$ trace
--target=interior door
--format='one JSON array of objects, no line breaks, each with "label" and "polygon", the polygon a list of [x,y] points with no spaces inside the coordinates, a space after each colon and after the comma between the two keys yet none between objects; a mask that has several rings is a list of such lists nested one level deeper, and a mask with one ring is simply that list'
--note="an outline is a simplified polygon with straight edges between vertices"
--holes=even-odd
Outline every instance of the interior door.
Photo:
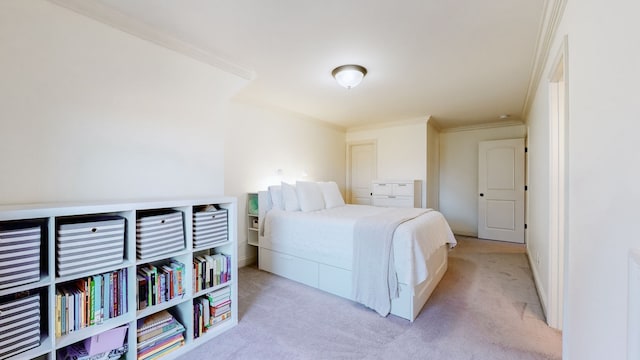
[{"label": "interior door", "polygon": [[376,147],[375,143],[364,143],[360,144],[354,144],[350,145],[350,185],[351,187],[349,203],[356,204],[371,205],[371,185],[376,176]]},{"label": "interior door", "polygon": [[479,176],[478,193],[479,197],[478,206],[478,238],[524,243],[524,193],[525,189],[524,178],[524,139],[503,140],[479,142]]}]

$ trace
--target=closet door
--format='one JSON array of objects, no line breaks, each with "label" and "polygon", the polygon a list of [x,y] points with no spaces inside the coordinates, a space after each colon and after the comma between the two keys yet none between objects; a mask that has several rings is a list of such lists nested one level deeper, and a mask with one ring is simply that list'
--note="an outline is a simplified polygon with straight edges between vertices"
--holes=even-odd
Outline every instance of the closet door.
[{"label": "closet door", "polygon": [[479,165],[478,238],[524,243],[524,139],[510,139],[508,140],[489,141],[479,142]]},{"label": "closet door", "polygon": [[347,201],[352,204],[358,204],[371,205],[371,186],[372,182],[376,177],[376,147],[375,143],[349,144],[349,154],[350,166],[349,170],[350,178],[350,197]]}]

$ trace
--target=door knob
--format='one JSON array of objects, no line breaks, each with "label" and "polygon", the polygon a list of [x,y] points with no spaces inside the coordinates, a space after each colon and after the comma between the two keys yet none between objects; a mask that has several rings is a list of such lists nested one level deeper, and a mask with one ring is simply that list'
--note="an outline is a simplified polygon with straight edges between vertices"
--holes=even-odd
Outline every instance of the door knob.
[{"label": "door knob", "polygon": [[482,197],[484,196],[484,193],[482,193],[478,194]]}]

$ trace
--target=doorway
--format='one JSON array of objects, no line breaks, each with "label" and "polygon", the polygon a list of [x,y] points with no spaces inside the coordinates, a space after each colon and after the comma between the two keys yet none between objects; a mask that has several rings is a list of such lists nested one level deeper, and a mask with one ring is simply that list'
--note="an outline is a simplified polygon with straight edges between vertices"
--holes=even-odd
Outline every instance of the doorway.
[{"label": "doorway", "polygon": [[488,141],[479,142],[478,177],[478,237],[484,239],[506,241],[518,243],[524,243],[524,203],[525,185],[524,176],[525,172],[524,165],[525,157],[524,138],[515,139]]},{"label": "doorway", "polygon": [[371,187],[372,181],[376,179],[377,173],[377,144],[375,140],[356,142],[347,144],[347,203],[354,204],[371,205]]}]

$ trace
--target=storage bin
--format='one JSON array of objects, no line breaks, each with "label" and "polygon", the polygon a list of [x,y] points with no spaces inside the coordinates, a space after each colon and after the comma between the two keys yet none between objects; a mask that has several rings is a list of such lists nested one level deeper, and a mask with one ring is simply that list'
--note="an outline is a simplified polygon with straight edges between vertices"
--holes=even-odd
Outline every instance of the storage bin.
[{"label": "storage bin", "polygon": [[179,211],[164,211],[159,213],[155,212],[139,216],[137,220],[136,235],[137,240],[136,247],[137,255],[138,259],[144,259],[174,252],[181,250],[185,248],[183,219],[183,213]]},{"label": "storage bin", "polygon": [[66,276],[90,272],[97,269],[122,263],[124,256],[125,218],[117,216],[103,216],[99,217],[81,217],[61,220],[57,231],[56,252],[56,266],[58,276]]},{"label": "storage bin", "polygon": [[0,300],[0,359],[5,359],[20,353],[39,346],[40,342],[40,295],[37,294],[18,299],[6,299]]},{"label": "storage bin", "polygon": [[206,210],[194,212],[193,221],[193,245],[194,249],[211,247],[213,245],[227,241],[228,237],[228,220],[227,209],[221,209],[217,210]]},{"label": "storage bin", "polygon": [[40,275],[41,226],[29,226],[21,228],[0,228],[0,290],[21,285],[39,281]]}]

